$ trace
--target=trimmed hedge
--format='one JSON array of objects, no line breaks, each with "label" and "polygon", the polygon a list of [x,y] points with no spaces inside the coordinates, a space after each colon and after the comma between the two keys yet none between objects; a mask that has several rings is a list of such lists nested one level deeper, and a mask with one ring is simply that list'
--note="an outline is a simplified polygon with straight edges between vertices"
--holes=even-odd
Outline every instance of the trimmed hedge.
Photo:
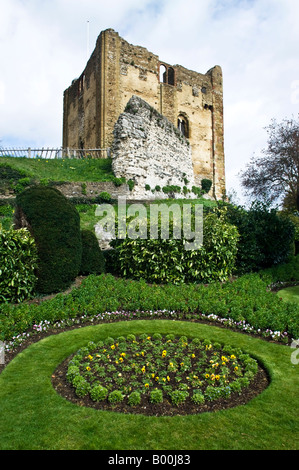
[{"label": "trimmed hedge", "polygon": [[38,279],[36,287],[38,293],[48,294],[61,291],[68,287],[78,274],[81,266],[82,244],[80,229],[80,216],[76,209],[61,192],[54,188],[42,186],[35,186],[26,190],[17,196],[16,201],[15,223],[16,228],[27,226],[35,240],[38,252],[38,264],[37,275]]},{"label": "trimmed hedge", "polygon": [[81,230],[82,246],[82,258],[80,270],[80,274],[86,275],[89,274],[99,274],[104,273],[105,269],[105,259],[103,254],[99,246],[95,233],[89,230]]}]

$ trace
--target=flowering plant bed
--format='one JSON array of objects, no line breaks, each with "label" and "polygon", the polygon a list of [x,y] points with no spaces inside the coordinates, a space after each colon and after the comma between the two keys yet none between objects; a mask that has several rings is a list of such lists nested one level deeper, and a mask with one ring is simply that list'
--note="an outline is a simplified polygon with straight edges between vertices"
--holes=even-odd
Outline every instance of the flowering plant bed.
[{"label": "flowering plant bed", "polygon": [[109,337],[98,343],[90,342],[60,366],[53,376],[54,387],[66,397],[82,405],[129,413],[140,413],[154,415],[190,414],[230,407],[247,401],[265,388],[267,381],[265,374],[255,359],[238,349],[205,340],[187,338],[186,336],[177,337],[173,334],[163,335],[158,333],[151,335],[143,334],[137,337],[132,334],[115,338]]}]

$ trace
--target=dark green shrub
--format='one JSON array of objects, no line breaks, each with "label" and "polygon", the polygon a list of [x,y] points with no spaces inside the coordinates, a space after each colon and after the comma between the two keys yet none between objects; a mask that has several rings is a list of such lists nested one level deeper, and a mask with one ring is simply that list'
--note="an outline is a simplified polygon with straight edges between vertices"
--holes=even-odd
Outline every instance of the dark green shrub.
[{"label": "dark green shrub", "polygon": [[2,231],[0,226],[0,302],[21,302],[30,297],[35,287],[36,282],[37,252],[34,241],[27,229]]},{"label": "dark green shrub", "polygon": [[82,257],[80,270],[80,274],[84,275],[93,274],[102,274],[105,270],[105,261],[104,256],[99,246],[96,236],[92,231],[88,230],[81,230],[82,248]]},{"label": "dark green shrub", "polygon": [[104,191],[99,194],[99,199],[104,202],[110,202],[112,198],[110,194],[110,193]]},{"label": "dark green shrub", "polygon": [[133,180],[128,180],[127,183],[129,187],[130,192],[131,191],[133,190],[135,185],[135,181]]},{"label": "dark green shrub", "polygon": [[180,193],[181,189],[181,187],[177,185],[167,185],[162,188],[162,191],[167,194],[172,193]]},{"label": "dark green shrub", "polygon": [[244,207],[228,205],[227,210],[227,217],[228,221],[236,226],[240,235],[240,239],[238,245],[238,251],[236,261],[236,266],[239,273],[243,273],[251,271],[256,271],[287,262],[293,252],[293,246],[295,230],[294,225],[290,219],[282,214],[279,214],[276,209],[271,209],[265,204],[255,202],[247,211]]},{"label": "dark green shrub", "polygon": [[210,190],[212,185],[212,181],[209,179],[202,179],[201,181],[201,185],[203,193],[208,193]]},{"label": "dark green shrub", "polygon": [[38,252],[38,264],[37,275],[38,279],[36,288],[38,292],[47,294],[63,290],[68,287],[78,274],[81,266],[82,250],[82,245],[80,229],[80,217],[76,209],[66,198],[61,192],[54,188],[39,186],[35,186],[26,190],[17,196],[16,201],[15,223],[17,228],[24,226],[28,227],[35,241]]},{"label": "dark green shrub", "polygon": [[203,192],[202,188],[196,186],[192,186],[192,192],[200,198],[203,194]]}]

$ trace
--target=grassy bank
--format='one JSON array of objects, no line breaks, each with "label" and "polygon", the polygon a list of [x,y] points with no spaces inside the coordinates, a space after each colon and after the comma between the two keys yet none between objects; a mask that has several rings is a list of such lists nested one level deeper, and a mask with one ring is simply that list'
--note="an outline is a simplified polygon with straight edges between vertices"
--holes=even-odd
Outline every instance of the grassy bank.
[{"label": "grassy bank", "polygon": [[30,159],[23,157],[16,158],[12,157],[0,157],[0,166],[8,166],[24,174],[23,177],[28,177],[40,182],[47,181],[85,182],[95,182],[110,181],[114,178],[111,165],[111,159],[52,159],[48,160],[44,159]]}]

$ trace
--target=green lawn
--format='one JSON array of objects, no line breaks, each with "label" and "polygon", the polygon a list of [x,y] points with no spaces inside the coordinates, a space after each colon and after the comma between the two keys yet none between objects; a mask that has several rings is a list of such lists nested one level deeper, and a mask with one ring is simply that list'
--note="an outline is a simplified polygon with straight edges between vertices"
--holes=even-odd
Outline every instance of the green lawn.
[{"label": "green lawn", "polygon": [[[0,397],[1,409],[0,432],[0,449],[37,450],[88,450],[92,449],[123,450],[202,450],[291,449],[298,449],[299,418],[296,409],[299,385],[298,365],[294,365],[291,360],[292,349],[287,346],[274,344],[239,333],[198,323],[163,320],[135,320],[80,328],[48,337],[32,345],[16,356],[0,374]],[[259,360],[267,369],[271,378],[271,384],[264,392],[247,404],[222,411],[189,416],[155,417],[100,411],[75,405],[58,395],[51,385],[51,376],[60,362],[91,340],[98,341],[108,336],[115,337],[132,333],[137,334],[170,333],[203,338],[239,347]]]},{"label": "green lawn", "polygon": [[287,288],[278,291],[277,295],[286,301],[299,302],[299,286],[295,286]]}]

